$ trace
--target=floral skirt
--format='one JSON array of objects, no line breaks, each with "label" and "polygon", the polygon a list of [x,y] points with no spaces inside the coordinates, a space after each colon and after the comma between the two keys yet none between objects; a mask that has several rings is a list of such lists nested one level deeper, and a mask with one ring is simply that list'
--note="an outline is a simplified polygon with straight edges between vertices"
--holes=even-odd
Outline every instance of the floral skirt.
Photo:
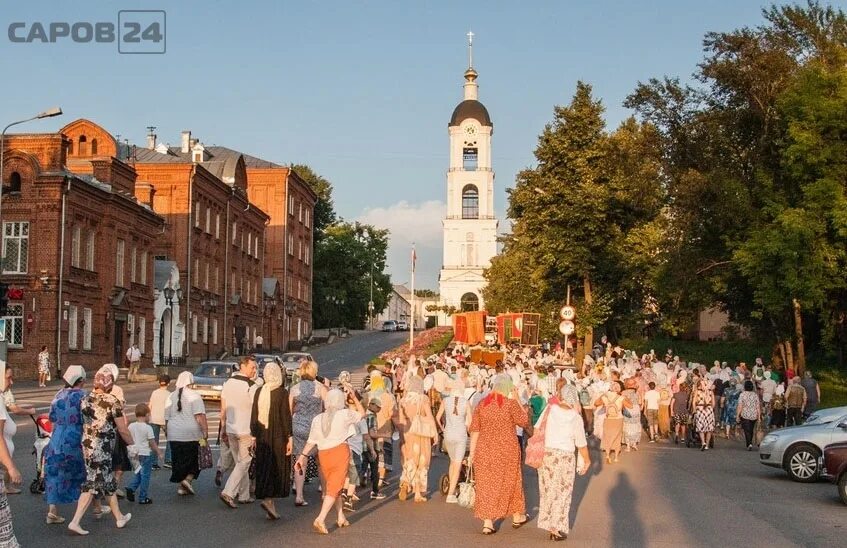
[{"label": "floral skirt", "polygon": [[538,470],[539,492],[539,511],[537,521],[538,528],[550,531],[557,531],[565,534],[569,534],[569,517],[575,474],[576,454],[561,450],[546,448],[542,463]]},{"label": "floral skirt", "polygon": [[4,482],[2,478],[2,474],[0,474],[0,548],[17,548],[20,546],[14,534],[13,528],[11,511],[9,506]]}]

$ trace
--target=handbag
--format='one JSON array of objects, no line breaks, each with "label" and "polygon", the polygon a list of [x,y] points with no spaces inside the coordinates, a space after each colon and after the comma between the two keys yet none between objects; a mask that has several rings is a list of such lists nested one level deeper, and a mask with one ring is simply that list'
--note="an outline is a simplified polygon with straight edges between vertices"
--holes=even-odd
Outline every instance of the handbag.
[{"label": "handbag", "polygon": [[458,505],[464,508],[472,508],[475,503],[475,482],[473,478],[473,468],[471,464],[468,469],[465,481],[458,484]]},{"label": "handbag", "polygon": [[419,404],[418,414],[412,419],[409,430],[410,434],[428,438],[433,438],[437,437],[437,433],[435,425],[433,421],[425,421],[421,413],[422,404]]},{"label": "handbag", "polygon": [[544,454],[546,437],[545,433],[547,420],[551,404],[548,403],[538,423],[538,427],[528,441],[525,450],[525,464],[534,468],[538,468],[542,465]]},{"label": "handbag", "polygon": [[200,445],[198,455],[198,466],[201,470],[205,469],[209,469],[213,467],[213,459],[211,449],[205,439],[200,440]]}]

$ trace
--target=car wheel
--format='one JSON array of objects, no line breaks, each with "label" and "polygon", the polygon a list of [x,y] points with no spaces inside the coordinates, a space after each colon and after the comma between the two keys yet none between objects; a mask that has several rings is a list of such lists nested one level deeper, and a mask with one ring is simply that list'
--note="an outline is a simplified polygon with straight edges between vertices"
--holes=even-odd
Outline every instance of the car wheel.
[{"label": "car wheel", "polygon": [[790,449],[785,458],[785,468],[792,480],[803,483],[812,483],[818,480],[820,469],[819,463],[820,451],[814,446],[807,444],[800,444]]},{"label": "car wheel", "polygon": [[842,501],[847,506],[847,472],[841,474],[841,476],[839,481],[837,485],[839,494]]}]

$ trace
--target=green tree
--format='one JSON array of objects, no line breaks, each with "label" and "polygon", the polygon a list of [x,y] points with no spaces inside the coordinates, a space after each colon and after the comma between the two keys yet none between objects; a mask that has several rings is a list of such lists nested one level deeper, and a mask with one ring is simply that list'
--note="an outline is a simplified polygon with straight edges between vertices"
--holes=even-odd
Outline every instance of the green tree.
[{"label": "green tree", "polygon": [[332,195],[333,187],[328,180],[314,172],[309,166],[301,164],[296,164],[291,167],[303,181],[304,180],[317,195],[318,199],[314,209],[313,224],[316,243],[322,238],[327,227],[336,222],[336,214],[334,210],[334,203]]}]

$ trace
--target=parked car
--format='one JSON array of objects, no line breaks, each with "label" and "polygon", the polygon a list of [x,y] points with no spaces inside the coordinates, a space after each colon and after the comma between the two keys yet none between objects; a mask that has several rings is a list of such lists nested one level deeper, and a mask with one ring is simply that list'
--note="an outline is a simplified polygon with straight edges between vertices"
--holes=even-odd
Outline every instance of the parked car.
[{"label": "parked car", "polygon": [[229,361],[207,361],[200,364],[193,374],[194,378],[194,382],[190,387],[202,396],[203,400],[220,400],[221,391],[224,383],[233,373],[238,370],[238,363]]},{"label": "parked car", "polygon": [[287,381],[285,386],[289,387],[299,382],[299,372],[298,374],[299,363],[303,360],[315,361],[310,353],[303,352],[288,352],[280,355],[268,354],[255,354],[259,376],[263,378],[264,366],[271,361],[275,361],[282,367],[286,374]]},{"label": "parked car", "polygon": [[388,320],[383,322],[381,330],[384,332],[394,332],[398,330],[398,323],[394,320]]},{"label": "parked car", "polygon": [[812,414],[804,425],[783,428],[769,433],[763,439],[759,449],[760,462],[764,465],[784,469],[792,480],[805,483],[817,482],[821,474],[823,449],[833,443],[847,442],[847,428],[839,426],[847,420],[847,406],[842,407],[819,410]]},{"label": "parked car", "polygon": [[[824,464],[823,475],[832,482],[837,485],[837,489],[842,502],[847,506],[847,442],[829,445],[824,449],[823,464]],[[847,422],[842,422],[837,427],[847,430]]]},{"label": "parked car", "polygon": [[409,330],[409,326],[408,322],[401,320],[397,322],[397,330],[400,331],[407,331]]}]

